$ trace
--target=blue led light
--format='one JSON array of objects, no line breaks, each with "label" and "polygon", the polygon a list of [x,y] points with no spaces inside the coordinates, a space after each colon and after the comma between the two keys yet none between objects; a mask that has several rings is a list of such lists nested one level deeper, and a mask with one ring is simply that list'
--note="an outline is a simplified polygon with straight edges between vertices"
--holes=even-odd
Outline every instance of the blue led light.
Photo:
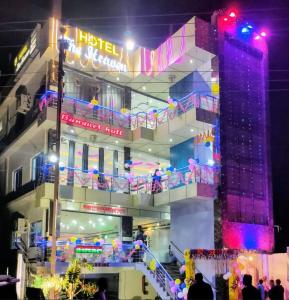
[{"label": "blue led light", "polygon": [[241,30],[242,33],[246,34],[250,33],[250,31],[248,27],[243,27]]}]

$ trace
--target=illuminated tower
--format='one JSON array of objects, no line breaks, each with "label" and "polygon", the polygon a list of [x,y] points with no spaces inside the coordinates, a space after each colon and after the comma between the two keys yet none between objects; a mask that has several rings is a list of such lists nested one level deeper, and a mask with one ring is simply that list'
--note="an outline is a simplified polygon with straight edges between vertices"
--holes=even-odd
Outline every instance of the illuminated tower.
[{"label": "illuminated tower", "polygon": [[269,151],[268,108],[267,82],[268,70],[267,66],[268,60],[267,46],[265,37],[266,33],[254,28],[250,23],[237,21],[236,13],[229,12],[217,15],[220,86],[220,119],[221,183],[220,196],[222,204],[222,238],[224,247],[238,249],[252,249],[270,251],[274,248],[271,187]]}]

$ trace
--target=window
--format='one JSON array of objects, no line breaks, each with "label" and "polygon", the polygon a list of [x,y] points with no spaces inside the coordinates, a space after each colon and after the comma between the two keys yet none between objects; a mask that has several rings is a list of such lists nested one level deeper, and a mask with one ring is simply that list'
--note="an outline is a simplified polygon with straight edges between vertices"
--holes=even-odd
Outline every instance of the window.
[{"label": "window", "polygon": [[30,234],[30,247],[34,247],[38,246],[40,241],[41,241],[42,235],[42,222],[40,221],[35,222],[31,223]]},{"label": "window", "polygon": [[17,169],[13,172],[13,191],[17,191],[22,185],[22,172],[23,168],[21,167]]},{"label": "window", "polygon": [[32,170],[31,175],[31,180],[34,181],[40,178],[41,173],[41,169],[43,162],[43,153],[40,153],[38,154],[32,158],[31,169]]}]

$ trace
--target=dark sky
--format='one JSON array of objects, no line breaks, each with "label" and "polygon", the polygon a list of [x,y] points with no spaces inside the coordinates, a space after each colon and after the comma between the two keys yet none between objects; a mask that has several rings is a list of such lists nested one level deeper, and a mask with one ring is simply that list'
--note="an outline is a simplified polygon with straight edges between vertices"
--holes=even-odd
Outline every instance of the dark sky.
[{"label": "dark sky", "polygon": [[[236,2],[244,18],[254,21],[256,25],[268,27],[270,32],[269,43],[269,96],[270,102],[271,152],[273,187],[275,214],[275,224],[280,225],[283,229],[281,233],[277,234],[277,250],[285,250],[286,242],[289,246],[289,223],[288,219],[289,207],[289,118],[289,53],[288,49],[289,41],[289,0],[241,0]],[[125,32],[130,31],[140,45],[151,47],[156,46],[168,36],[170,30],[175,30],[192,16],[198,14],[201,18],[209,19],[209,13],[216,9],[220,9],[232,4],[232,1],[204,0],[63,0],[63,15],[65,19],[74,18],[69,22],[91,28],[95,31],[118,40],[123,40]],[[0,69],[4,74],[13,72],[11,59],[15,56],[20,47],[12,47],[23,43],[29,34],[29,29],[34,27],[35,23],[2,24],[9,21],[41,20],[48,18],[51,10],[51,2],[47,0],[0,0]],[[153,17],[128,17],[126,16],[157,15]],[[94,18],[101,17],[97,20],[74,20],[84,18]],[[0,81],[2,86],[7,78],[3,76]],[[170,16],[167,14],[184,14]]]}]

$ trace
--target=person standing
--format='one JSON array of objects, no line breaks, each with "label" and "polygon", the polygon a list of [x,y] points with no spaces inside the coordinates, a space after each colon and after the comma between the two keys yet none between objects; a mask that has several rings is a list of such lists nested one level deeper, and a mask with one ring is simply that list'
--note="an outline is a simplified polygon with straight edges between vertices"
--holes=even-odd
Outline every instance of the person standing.
[{"label": "person standing", "polygon": [[197,273],[195,276],[195,283],[191,285],[188,291],[188,293],[187,300],[213,300],[213,292],[211,286],[203,281],[203,277],[202,273]]},{"label": "person standing", "polygon": [[257,289],[259,290],[261,298],[261,300],[265,300],[265,289],[263,285],[263,281],[264,280],[260,279],[258,285],[257,284]]},{"label": "person standing", "polygon": [[284,300],[284,289],[282,285],[281,284],[281,280],[279,279],[276,280],[276,285],[272,287],[272,288],[269,292],[269,296],[270,300]]},{"label": "person standing", "polygon": [[261,300],[261,296],[257,288],[255,288],[252,284],[252,276],[249,274],[245,274],[243,278],[243,283],[245,287],[242,290],[242,292],[243,300]]}]

